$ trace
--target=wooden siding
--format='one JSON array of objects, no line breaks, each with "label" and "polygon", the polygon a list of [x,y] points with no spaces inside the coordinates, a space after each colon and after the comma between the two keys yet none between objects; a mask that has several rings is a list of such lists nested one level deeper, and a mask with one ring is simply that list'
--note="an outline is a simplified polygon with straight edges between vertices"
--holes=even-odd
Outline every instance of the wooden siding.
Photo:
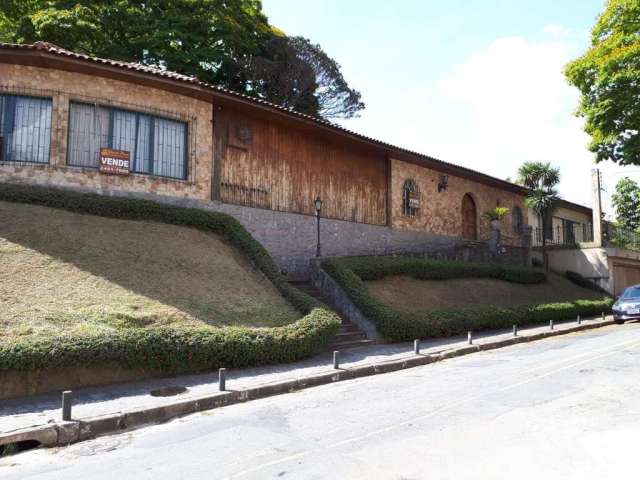
[{"label": "wooden siding", "polygon": [[220,197],[223,202],[290,212],[315,215],[313,201],[318,194],[323,201],[322,217],[379,225],[386,224],[387,161],[384,155],[341,145],[293,128],[256,118],[250,118],[225,110],[219,119],[217,114],[214,129],[219,129],[220,137],[216,135],[217,146],[223,150],[220,180]]}]

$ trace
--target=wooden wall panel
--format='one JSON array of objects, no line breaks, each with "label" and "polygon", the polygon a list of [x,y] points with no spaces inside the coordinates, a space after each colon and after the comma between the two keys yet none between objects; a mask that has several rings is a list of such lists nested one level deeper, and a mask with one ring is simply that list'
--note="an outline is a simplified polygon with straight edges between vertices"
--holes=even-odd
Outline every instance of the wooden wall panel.
[{"label": "wooden wall panel", "polygon": [[228,129],[228,137],[222,162],[221,185],[221,197],[223,202],[266,208],[273,210],[315,215],[313,200],[318,194],[323,199],[322,217],[372,224],[386,224],[386,158],[382,155],[327,141],[304,132],[260,119],[248,118],[228,111],[224,114]]}]

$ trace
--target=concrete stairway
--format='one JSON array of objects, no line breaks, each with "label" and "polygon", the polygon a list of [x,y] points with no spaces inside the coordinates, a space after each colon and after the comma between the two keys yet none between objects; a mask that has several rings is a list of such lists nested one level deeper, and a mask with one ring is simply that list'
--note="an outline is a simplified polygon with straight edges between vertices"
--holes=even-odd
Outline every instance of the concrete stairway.
[{"label": "concrete stairway", "polygon": [[[358,326],[341,316],[342,323],[330,347],[333,350],[338,350],[369,345],[373,344],[374,340],[367,339],[366,334],[358,328]],[[330,306],[332,304],[325,298],[321,292],[308,282],[291,282],[293,286]]]}]

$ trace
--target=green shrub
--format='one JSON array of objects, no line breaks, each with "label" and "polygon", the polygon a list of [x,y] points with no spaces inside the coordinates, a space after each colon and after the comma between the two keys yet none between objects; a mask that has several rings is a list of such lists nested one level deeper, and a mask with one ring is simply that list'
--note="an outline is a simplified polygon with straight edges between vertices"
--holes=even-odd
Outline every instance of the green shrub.
[{"label": "green shrub", "polygon": [[432,338],[462,334],[468,331],[508,328],[515,324],[522,326],[533,323],[574,318],[578,315],[589,316],[611,311],[613,300],[606,297],[600,300],[580,300],[568,302],[528,305],[512,307],[483,306],[454,309],[439,309],[417,312],[400,311],[388,305],[369,293],[364,281],[384,278],[388,275],[406,274],[421,279],[444,279],[466,277],[498,278],[507,281],[519,283],[540,283],[546,279],[544,272],[529,268],[454,262],[442,262],[402,257],[353,257],[325,259],[321,266],[346,292],[352,301],[375,326],[383,337],[391,341],[406,341],[418,338]]},{"label": "green shrub", "polygon": [[239,367],[262,364],[289,362],[309,356],[331,340],[339,327],[339,320],[333,312],[318,308],[294,323],[281,327],[268,328],[212,327],[207,326],[174,328],[168,327],[123,329],[106,334],[93,334],[80,336],[36,337],[0,344],[0,370],[26,370],[78,366],[99,366],[110,365],[126,367],[142,367],[165,373],[174,373],[228,367]]},{"label": "green shrub", "polygon": [[442,261],[420,258],[396,256],[382,256],[376,257],[367,256],[363,257],[348,257],[338,260],[364,281],[380,279],[390,275],[408,275],[414,278],[424,280],[437,280],[459,278],[494,278],[512,282],[527,284],[546,282],[546,274],[542,271],[531,268],[493,264],[485,264],[465,262]]},{"label": "green shrub", "polygon": [[144,200],[79,193],[56,189],[0,183],[0,201],[34,204],[81,213],[121,219],[153,221],[195,228],[219,234],[238,249],[274,284],[281,294],[305,316],[292,324],[277,328],[195,327],[174,327],[126,329],[107,335],[66,336],[22,339],[12,342],[0,344],[0,369],[30,370],[38,368],[112,364],[153,368],[168,372],[195,370],[220,366],[233,367],[269,363],[294,361],[309,355],[328,344],[340,327],[340,318],[320,302],[290,285],[280,273],[267,252],[235,218],[225,214],[161,204]]}]

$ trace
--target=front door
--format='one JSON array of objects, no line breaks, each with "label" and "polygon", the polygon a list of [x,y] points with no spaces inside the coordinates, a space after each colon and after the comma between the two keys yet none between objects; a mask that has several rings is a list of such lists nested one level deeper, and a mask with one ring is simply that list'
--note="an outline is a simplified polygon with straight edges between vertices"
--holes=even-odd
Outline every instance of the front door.
[{"label": "front door", "polygon": [[462,234],[463,238],[471,240],[477,240],[477,214],[475,202],[469,194],[463,196],[462,207]]}]

